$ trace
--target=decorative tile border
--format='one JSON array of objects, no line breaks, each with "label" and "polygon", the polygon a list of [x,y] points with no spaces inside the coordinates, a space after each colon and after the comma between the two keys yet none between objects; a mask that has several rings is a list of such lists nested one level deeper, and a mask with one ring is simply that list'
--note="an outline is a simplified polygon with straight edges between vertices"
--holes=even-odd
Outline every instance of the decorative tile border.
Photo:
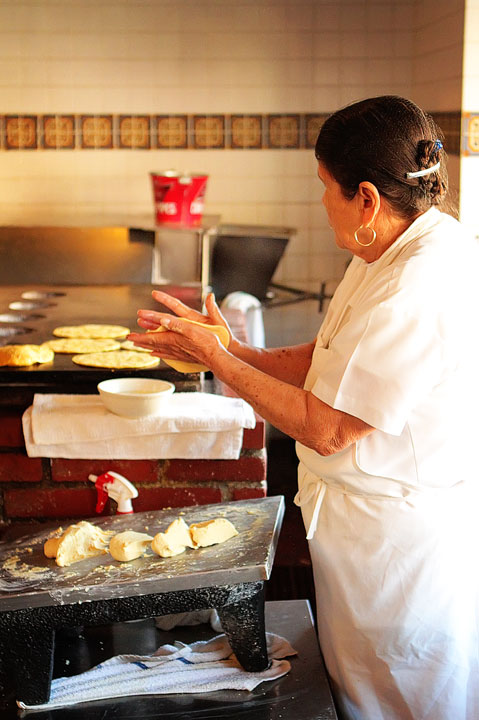
[{"label": "decorative tile border", "polygon": [[466,156],[475,155],[479,155],[479,113],[465,113],[463,116],[463,132],[462,130],[463,146],[460,153]]},{"label": "decorative tile border", "polygon": [[[193,114],[150,115],[72,114],[19,115],[10,114],[0,115],[0,150],[107,150],[116,149],[127,150],[230,149],[234,150],[257,149],[313,149],[320,129],[329,113],[284,113],[280,114]],[[446,151],[453,155],[479,155],[479,113],[465,113],[457,112],[430,113],[444,133]]]}]

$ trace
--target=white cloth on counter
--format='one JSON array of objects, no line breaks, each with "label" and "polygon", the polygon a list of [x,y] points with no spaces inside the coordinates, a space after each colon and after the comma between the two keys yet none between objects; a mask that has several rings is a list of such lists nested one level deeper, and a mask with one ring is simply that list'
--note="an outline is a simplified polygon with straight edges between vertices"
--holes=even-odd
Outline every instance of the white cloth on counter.
[{"label": "white cloth on counter", "polygon": [[32,457],[47,457],[108,459],[238,459],[241,450],[244,428],[254,428],[256,421],[252,407],[241,399],[199,392],[173,394],[162,409],[162,415],[131,419],[115,415],[106,409],[99,395],[35,394],[33,404],[25,412],[22,419],[25,442],[28,455]]},{"label": "white cloth on counter", "polygon": [[79,675],[53,679],[49,703],[30,706],[18,700],[17,705],[22,709],[38,711],[73,705],[78,703],[126,696],[195,693],[203,693],[221,690],[242,690],[251,691],[261,683],[279,678],[290,671],[292,665],[284,658],[298,654],[284,637],[266,632],[268,655],[271,661],[270,667],[262,672],[248,672],[243,669],[234,655],[225,634],[219,635],[207,641],[198,641],[189,645],[179,642],[163,645],[152,656],[122,655],[116,656]]}]

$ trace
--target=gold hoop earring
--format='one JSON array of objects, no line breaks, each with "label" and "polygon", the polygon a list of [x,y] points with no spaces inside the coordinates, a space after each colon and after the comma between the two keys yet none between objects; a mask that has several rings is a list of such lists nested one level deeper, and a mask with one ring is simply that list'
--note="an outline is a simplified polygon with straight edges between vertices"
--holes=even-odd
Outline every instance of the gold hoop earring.
[{"label": "gold hoop earring", "polygon": [[[376,231],[372,228],[368,226],[364,227],[362,224],[354,233],[354,238],[357,244],[358,244],[363,247],[368,247],[374,243],[376,239],[377,235]],[[369,242],[365,243],[361,242],[358,238],[358,232],[363,228],[367,230],[371,231],[372,235],[371,239]]]}]

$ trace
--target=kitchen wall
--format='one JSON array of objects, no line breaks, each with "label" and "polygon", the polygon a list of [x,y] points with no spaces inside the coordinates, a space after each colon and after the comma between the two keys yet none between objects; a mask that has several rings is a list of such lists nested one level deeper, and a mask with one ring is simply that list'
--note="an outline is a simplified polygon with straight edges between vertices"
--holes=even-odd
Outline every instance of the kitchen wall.
[{"label": "kitchen wall", "polygon": [[436,114],[447,131],[454,187],[458,188],[464,0],[166,0],[2,0],[0,11],[0,224],[78,223],[85,215],[119,216],[152,212],[149,171],[171,168],[210,174],[205,212],[221,215],[224,222],[284,225],[298,228],[276,273],[276,280],[316,291],[320,281],[341,276],[349,256],[335,247],[321,203],[321,186],[315,177],[314,140],[323,117],[342,105],[374,94],[404,94]]}]

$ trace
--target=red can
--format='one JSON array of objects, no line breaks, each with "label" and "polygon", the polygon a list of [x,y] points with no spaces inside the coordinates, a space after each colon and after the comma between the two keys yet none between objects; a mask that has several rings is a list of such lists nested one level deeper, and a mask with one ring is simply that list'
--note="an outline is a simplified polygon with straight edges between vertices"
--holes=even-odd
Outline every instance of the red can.
[{"label": "red can", "polygon": [[204,198],[208,176],[203,174],[182,174],[174,170],[168,170],[157,173],[151,173],[156,217],[156,221],[159,225],[164,223],[188,226],[195,226],[201,224],[204,206]]}]

